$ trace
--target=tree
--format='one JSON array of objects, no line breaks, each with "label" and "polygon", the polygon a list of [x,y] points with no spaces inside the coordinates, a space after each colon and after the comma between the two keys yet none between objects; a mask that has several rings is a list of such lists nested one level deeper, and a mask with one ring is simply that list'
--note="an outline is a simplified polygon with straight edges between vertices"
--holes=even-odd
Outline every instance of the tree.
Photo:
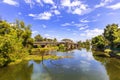
[{"label": "tree", "polygon": [[120,48],[120,27],[114,34],[115,39],[114,40],[113,42],[115,47],[118,48]]},{"label": "tree", "polygon": [[55,38],[54,37],[53,42],[57,42],[57,39]]},{"label": "tree", "polygon": [[77,43],[80,48],[82,45],[82,41],[78,41]]},{"label": "tree", "polygon": [[19,39],[20,41],[22,38],[22,42],[23,46],[28,48],[32,46],[33,44],[33,39],[31,38],[32,32],[30,28],[30,25],[27,25],[27,27],[23,21],[16,20],[15,26],[14,24],[13,27],[15,27],[16,31],[17,29],[17,36]]},{"label": "tree", "polygon": [[10,25],[5,21],[1,21],[0,24],[0,35],[2,35],[9,34],[10,30]]},{"label": "tree", "polygon": [[67,42],[73,43],[73,40],[69,39],[62,39],[62,41]]},{"label": "tree", "polygon": [[85,42],[86,45],[90,45],[90,40],[87,39]]},{"label": "tree", "polygon": [[100,36],[97,36],[93,38],[92,39],[92,46],[93,48],[103,50],[105,46],[105,39],[102,35],[98,35]]},{"label": "tree", "polygon": [[26,26],[24,22],[22,21],[18,21],[18,19],[14,25],[10,25],[12,24],[5,22],[7,21],[1,21],[0,24],[0,67],[3,66],[7,65],[9,62],[14,61],[17,59],[19,59],[24,58],[27,54],[28,56],[28,51],[30,51],[30,49],[33,43],[33,39],[31,37],[31,31],[29,26]]},{"label": "tree", "polygon": [[39,34],[34,37],[35,41],[39,41],[37,42],[42,41],[43,41],[43,37]]},{"label": "tree", "polygon": [[111,25],[107,25],[105,29],[104,30],[104,34],[103,32],[104,37],[108,40],[110,44],[108,44],[112,47],[111,48],[114,46],[114,42],[116,38],[116,35],[118,31],[118,25],[117,24],[113,24]]}]

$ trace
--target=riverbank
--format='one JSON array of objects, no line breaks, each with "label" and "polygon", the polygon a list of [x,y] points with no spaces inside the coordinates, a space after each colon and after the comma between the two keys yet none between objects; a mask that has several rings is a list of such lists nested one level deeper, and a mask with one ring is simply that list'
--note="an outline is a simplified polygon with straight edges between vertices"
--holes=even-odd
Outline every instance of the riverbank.
[{"label": "riverbank", "polygon": [[[8,64],[8,66],[15,65],[21,63],[23,61],[35,60],[36,61],[42,61],[42,56],[36,55],[29,55],[23,59],[19,59],[15,61]],[[45,60],[50,59],[56,60],[54,59],[58,59],[60,58],[56,56],[46,55],[46,57],[45,55],[43,59]]]},{"label": "riverbank", "polygon": [[94,56],[107,57],[111,58],[111,57],[120,59],[120,52],[115,52],[110,50],[107,50],[103,51],[92,51]]},{"label": "riverbank", "polygon": [[30,54],[35,55],[43,53],[47,51],[56,50],[60,49],[56,46],[55,47],[51,47],[41,48],[34,48],[32,49]]},{"label": "riverbank", "polygon": [[[42,61],[42,59],[45,60],[50,59],[54,59],[52,60],[56,59],[60,59],[59,58],[58,56],[49,55],[51,54],[44,54],[46,51],[48,53],[49,51],[56,50],[59,48],[57,47],[49,47],[45,48],[33,48],[31,53],[29,55],[22,59],[18,59],[13,62],[11,62],[7,65],[9,66],[13,65],[18,64],[23,61],[27,61],[31,60]],[[38,53],[35,53],[36,52]],[[42,55],[43,54],[45,55]]]}]

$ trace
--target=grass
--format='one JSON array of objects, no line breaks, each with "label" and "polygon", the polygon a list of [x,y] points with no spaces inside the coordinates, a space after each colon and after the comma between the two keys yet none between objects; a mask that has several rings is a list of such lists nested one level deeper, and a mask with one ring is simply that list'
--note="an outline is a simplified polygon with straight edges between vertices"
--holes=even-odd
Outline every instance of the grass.
[{"label": "grass", "polygon": [[33,48],[31,53],[29,54],[36,55],[37,53],[38,52],[40,53],[38,54],[43,53],[46,51],[57,50],[58,50],[58,47],[49,47],[45,48]]},{"label": "grass", "polygon": [[[42,61],[42,56],[41,55],[37,55],[33,54],[35,55],[29,55],[22,59],[18,59],[8,64],[8,65],[12,65],[19,64],[21,62],[27,60],[25,61],[33,60],[37,60]],[[32,52],[36,51],[40,51],[42,54],[44,51],[57,50],[59,48],[57,47],[50,47],[48,48],[34,48],[33,47]],[[45,60],[50,59],[59,59],[59,57],[57,56],[48,55],[44,55],[43,59]]]},{"label": "grass", "polygon": [[32,51],[39,51],[37,50],[42,51],[44,51],[49,50],[47,51],[52,50],[57,50],[59,48],[57,47],[47,47],[45,48],[33,48]]},{"label": "grass", "polygon": [[[34,55],[29,55],[23,59],[19,59],[15,61],[8,64],[8,66],[18,64],[23,61],[35,60],[36,61],[42,61],[42,56]],[[50,59],[51,59],[55,60],[60,58],[56,56],[46,55],[46,57],[45,55],[43,59],[45,60]]]},{"label": "grass", "polygon": [[[23,59],[26,60],[42,60],[42,56],[34,55],[30,55],[25,58]],[[58,59],[58,57],[56,56],[46,55],[45,57],[44,55],[44,60],[51,59]]]},{"label": "grass", "polygon": [[18,64],[23,61],[21,60],[23,59],[19,59],[13,62],[11,62],[7,65],[9,66],[13,65]]}]

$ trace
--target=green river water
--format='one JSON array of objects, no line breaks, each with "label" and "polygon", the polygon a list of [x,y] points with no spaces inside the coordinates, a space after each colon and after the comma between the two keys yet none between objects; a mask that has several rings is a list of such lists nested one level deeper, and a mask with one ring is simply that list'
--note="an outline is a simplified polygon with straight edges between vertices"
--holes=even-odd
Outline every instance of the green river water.
[{"label": "green river water", "polygon": [[43,62],[30,60],[31,61],[24,61],[19,64],[13,66],[3,67],[5,68],[0,68],[0,80],[120,80],[120,61],[119,59],[111,58],[105,58],[101,57],[93,56],[91,51],[87,51],[86,49],[76,50],[78,49],[66,52],[56,52],[56,51],[49,53],[53,55],[61,56],[66,57],[61,59],[55,60],[44,60]]}]

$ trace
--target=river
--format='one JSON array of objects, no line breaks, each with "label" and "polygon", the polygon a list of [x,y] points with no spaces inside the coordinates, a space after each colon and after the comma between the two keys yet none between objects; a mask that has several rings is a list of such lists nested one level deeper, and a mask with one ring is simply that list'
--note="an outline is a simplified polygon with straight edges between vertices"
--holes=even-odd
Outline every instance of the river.
[{"label": "river", "polygon": [[13,66],[3,67],[5,68],[0,68],[0,80],[120,80],[120,61],[119,59],[111,58],[105,58],[101,57],[93,56],[91,51],[87,51],[86,49],[76,50],[78,49],[66,52],[53,52],[50,54],[60,56],[66,57],[61,59],[55,60],[44,60],[43,62],[30,60],[31,61],[24,61],[19,64]]}]

